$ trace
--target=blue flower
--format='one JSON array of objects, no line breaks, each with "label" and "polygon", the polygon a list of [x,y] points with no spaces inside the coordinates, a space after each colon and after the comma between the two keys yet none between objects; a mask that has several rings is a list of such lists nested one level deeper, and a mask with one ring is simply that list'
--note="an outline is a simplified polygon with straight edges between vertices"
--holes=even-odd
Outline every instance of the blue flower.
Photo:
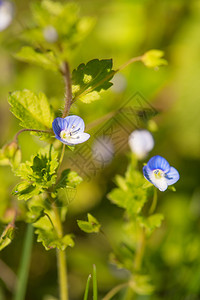
[{"label": "blue flower", "polygon": [[161,191],[165,191],[168,187],[168,185],[172,185],[178,181],[180,177],[178,172],[175,168],[170,166],[166,159],[158,155],[154,156],[154,158],[153,156],[143,168],[143,173],[145,178]]},{"label": "blue flower", "polygon": [[53,130],[55,134],[55,137],[63,143],[67,145],[71,146],[82,143],[86,141],[91,137],[88,133],[84,133],[85,125],[83,119],[78,116],[72,115],[74,116],[68,116],[65,118],[61,118],[59,117],[55,119],[54,120],[52,124]]}]

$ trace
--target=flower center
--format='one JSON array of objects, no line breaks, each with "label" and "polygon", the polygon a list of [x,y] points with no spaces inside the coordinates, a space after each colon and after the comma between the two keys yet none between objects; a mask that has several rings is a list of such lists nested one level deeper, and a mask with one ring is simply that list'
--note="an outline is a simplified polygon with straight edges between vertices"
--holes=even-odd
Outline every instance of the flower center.
[{"label": "flower center", "polygon": [[153,171],[154,175],[156,179],[160,179],[164,177],[165,177],[165,173],[161,170],[159,169],[157,169]]},{"label": "flower center", "polygon": [[[77,134],[80,130],[80,128],[76,129],[75,130],[75,125],[72,125],[71,129],[69,130],[62,130],[60,133],[60,135],[61,139],[66,140],[70,138],[74,138],[72,137]],[[77,135],[76,138],[79,138]]]}]

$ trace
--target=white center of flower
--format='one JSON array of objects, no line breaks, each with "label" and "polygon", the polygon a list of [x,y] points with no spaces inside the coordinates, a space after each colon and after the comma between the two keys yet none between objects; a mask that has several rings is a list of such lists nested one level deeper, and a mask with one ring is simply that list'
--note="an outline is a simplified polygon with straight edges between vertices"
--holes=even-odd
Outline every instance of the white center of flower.
[{"label": "white center of flower", "polygon": [[75,126],[76,125],[72,125],[71,129],[69,130],[62,130],[60,133],[60,135],[61,139],[66,140],[67,140],[71,139],[76,138],[76,139],[80,137],[76,134],[80,131],[80,128],[74,130]]},{"label": "white center of flower", "polygon": [[157,169],[153,171],[155,178],[156,179],[163,179],[161,178],[165,177],[165,173],[161,170],[159,169]]}]

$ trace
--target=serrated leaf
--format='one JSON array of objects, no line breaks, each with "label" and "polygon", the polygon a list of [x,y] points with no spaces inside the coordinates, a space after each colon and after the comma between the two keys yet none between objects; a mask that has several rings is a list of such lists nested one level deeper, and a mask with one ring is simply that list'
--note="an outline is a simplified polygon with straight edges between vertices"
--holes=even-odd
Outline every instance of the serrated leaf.
[{"label": "serrated leaf", "polygon": [[141,226],[143,226],[146,230],[148,236],[152,234],[155,229],[160,227],[164,218],[165,217],[161,214],[154,214],[146,218],[142,217],[139,217],[138,220]]},{"label": "serrated leaf", "polygon": [[112,68],[112,60],[108,59],[102,60],[95,59],[90,61],[86,64],[80,64],[77,69],[73,70],[72,75],[72,81],[73,85],[72,87],[73,95],[73,99],[79,99],[87,104],[100,98],[100,93],[113,85],[110,81],[113,76],[114,76],[115,72]]},{"label": "serrated leaf", "polygon": [[33,49],[32,47],[26,46],[19,51],[19,52],[15,54],[15,58],[24,62],[31,63],[39,66],[49,70],[55,71],[59,71],[59,63],[56,57],[52,51],[48,51],[44,53],[41,52]]},{"label": "serrated leaf", "polygon": [[80,228],[82,230],[87,233],[98,233],[100,230],[101,225],[96,218],[95,218],[90,214],[88,212],[87,218],[88,216],[88,221],[77,220],[78,225]]},{"label": "serrated leaf", "polygon": [[59,238],[55,230],[47,216],[44,216],[34,223],[34,227],[36,228],[35,232],[38,236],[37,241],[42,243],[46,250],[49,250],[55,248],[59,249],[63,251],[69,246],[72,247],[74,246],[74,242],[72,236],[68,234],[61,238]]},{"label": "serrated leaf", "polygon": [[0,251],[4,249],[5,247],[9,245],[14,237],[14,226],[12,224],[8,224],[8,225],[5,229],[0,237]]},{"label": "serrated leaf", "polygon": [[147,52],[143,55],[142,60],[145,65],[150,68],[155,68],[163,65],[167,65],[167,61],[161,57],[165,56],[164,55],[164,52],[160,50],[154,49]]},{"label": "serrated leaf", "polygon": [[69,170],[71,169],[67,169],[62,172],[62,173],[57,184],[56,185],[56,189],[64,188],[69,187],[75,188],[82,182],[82,178],[74,171]]},{"label": "serrated leaf", "polygon": [[[27,128],[31,128],[40,130],[51,129],[54,116],[48,101],[44,93],[40,93],[37,95],[32,92],[28,90],[24,90],[22,91],[18,91],[14,92],[9,95],[8,101],[11,106],[11,112],[21,121],[20,126]],[[42,133],[39,134],[42,135]]]},{"label": "serrated leaf", "polygon": [[49,188],[56,183],[57,174],[58,160],[58,153],[49,146],[40,150],[36,155],[32,156],[31,161],[27,161],[26,163],[22,163],[16,171],[15,169],[15,174],[25,180],[17,185],[13,190],[13,194],[17,196],[19,200],[27,200],[34,196],[39,194],[45,191]]}]

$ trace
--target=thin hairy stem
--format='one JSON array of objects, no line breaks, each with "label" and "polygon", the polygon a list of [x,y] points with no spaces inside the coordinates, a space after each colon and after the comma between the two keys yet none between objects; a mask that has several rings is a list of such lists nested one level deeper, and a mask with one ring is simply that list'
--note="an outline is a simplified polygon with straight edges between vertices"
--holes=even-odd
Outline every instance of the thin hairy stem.
[{"label": "thin hairy stem", "polygon": [[15,134],[13,141],[17,143],[18,139],[18,136],[22,133],[27,131],[34,132],[50,133],[53,133],[51,131],[43,130],[32,129],[28,129],[24,128],[26,129],[22,129]]},{"label": "thin hairy stem", "polygon": [[134,263],[134,267],[136,271],[140,271],[141,267],[144,254],[146,243],[146,236],[144,228],[142,228],[141,231],[140,239],[137,250],[135,259]]},{"label": "thin hairy stem", "polygon": [[69,64],[66,62],[64,62],[64,69],[62,73],[63,76],[65,81],[65,90],[66,88],[65,95],[65,106],[63,111],[62,118],[66,118],[64,117],[68,116],[72,102],[72,89],[71,78]]}]

